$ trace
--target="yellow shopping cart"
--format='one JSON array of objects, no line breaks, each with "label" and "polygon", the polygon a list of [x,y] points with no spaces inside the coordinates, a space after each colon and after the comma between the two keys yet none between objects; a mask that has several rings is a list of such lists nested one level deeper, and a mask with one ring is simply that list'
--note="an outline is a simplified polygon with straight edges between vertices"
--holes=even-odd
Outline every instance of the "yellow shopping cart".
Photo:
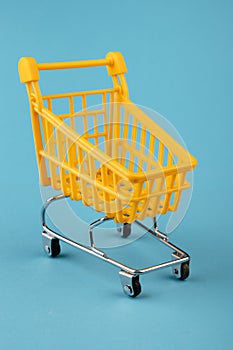
[{"label": "yellow shopping cart", "polygon": [[[196,160],[180,144],[150,118],[145,112],[130,101],[125,76],[127,69],[121,53],[111,52],[103,59],[72,62],[38,63],[31,57],[22,57],[19,62],[20,81],[26,84],[30,107],[37,161],[41,184],[63,192],[47,200],[42,211],[43,240],[44,248],[48,255],[55,257],[60,253],[59,241],[63,241],[106,261],[120,268],[121,283],[126,294],[133,297],[141,293],[139,275],[155,270],[171,266],[176,277],[182,280],[188,278],[190,256],[168,241],[168,236],[158,230],[156,219],[157,215],[177,210],[183,190],[189,187],[185,174],[195,168]],[[135,223],[173,250],[172,260],[161,264],[139,269],[132,268],[110,258],[94,245],[93,228],[110,219],[121,225],[120,230],[123,238],[129,237],[131,230],[131,224]],[[89,225],[90,246],[78,243],[49,228],[45,219],[47,209],[50,204],[66,197],[76,201],[81,200],[85,206],[92,206],[96,212],[104,212],[105,216]],[[91,67],[106,66],[108,74],[112,77],[113,87],[106,89],[57,94],[42,95],[39,85],[39,71]],[[55,114],[54,106],[59,99],[67,104],[67,112]],[[141,221],[149,216],[153,219],[153,229],[146,227]],[[91,96],[98,96],[99,104],[93,107],[88,102]],[[74,109],[78,100],[79,110]]]}]

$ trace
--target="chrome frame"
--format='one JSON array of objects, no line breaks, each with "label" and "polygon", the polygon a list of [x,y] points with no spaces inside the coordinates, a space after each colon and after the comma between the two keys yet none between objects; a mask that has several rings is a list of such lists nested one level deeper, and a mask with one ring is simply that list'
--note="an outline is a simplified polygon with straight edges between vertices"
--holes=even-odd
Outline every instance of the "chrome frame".
[{"label": "chrome frame", "polygon": [[[189,262],[191,257],[185,252],[170,242],[167,235],[159,231],[157,226],[156,219],[154,219],[154,230],[146,226],[137,220],[134,222],[139,226],[169,248],[173,250],[172,256],[172,260],[159,264],[143,268],[137,269],[126,265],[122,263],[107,256],[105,252],[95,247],[94,241],[94,237],[93,232],[96,227],[102,224],[106,221],[112,219],[105,216],[95,221],[89,225],[89,232],[90,246],[84,245],[66,237],[61,234],[56,232],[47,226],[46,221],[46,211],[50,205],[58,200],[66,198],[66,196],[62,194],[51,197],[45,203],[43,207],[41,216],[42,220],[42,225],[44,232],[52,238],[56,238],[62,241],[101,259],[119,268],[120,268],[120,276],[124,271],[126,275],[123,273],[125,280],[125,276],[136,276],[148,273],[163,268],[172,267],[175,275],[179,278],[180,275],[177,272],[182,263]],[[124,282],[122,279],[122,286]]]}]

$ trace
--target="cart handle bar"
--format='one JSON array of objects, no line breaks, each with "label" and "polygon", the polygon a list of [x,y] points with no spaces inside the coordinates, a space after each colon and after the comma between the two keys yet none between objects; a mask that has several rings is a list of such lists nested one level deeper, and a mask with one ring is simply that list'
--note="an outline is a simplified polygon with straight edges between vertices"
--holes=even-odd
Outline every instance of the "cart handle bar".
[{"label": "cart handle bar", "polygon": [[101,66],[111,66],[113,63],[113,61],[114,60],[105,58],[106,59],[87,60],[79,61],[65,62],[45,63],[38,63],[37,66],[39,70],[52,70],[61,69],[80,68],[94,67]]},{"label": "cart handle bar", "polygon": [[54,70],[59,69],[82,68],[102,66],[106,66],[109,76],[121,75],[120,76],[127,72],[127,68],[123,57],[120,52],[109,52],[104,59],[87,60],[68,62],[43,63],[37,63],[33,57],[22,57],[19,61],[18,68],[21,82],[26,83],[34,82],[39,80],[40,78],[39,74],[39,70]]}]

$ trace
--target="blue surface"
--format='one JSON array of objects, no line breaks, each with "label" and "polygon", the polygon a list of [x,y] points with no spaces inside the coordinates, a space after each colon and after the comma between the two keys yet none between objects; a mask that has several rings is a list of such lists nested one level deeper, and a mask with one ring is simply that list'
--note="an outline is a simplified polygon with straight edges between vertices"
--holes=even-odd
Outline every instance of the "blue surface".
[{"label": "blue surface", "polygon": [[[232,39],[233,29],[233,4],[231,0],[213,1],[116,1],[84,1],[40,1],[36,3],[23,0],[17,3],[5,2],[1,4],[0,22],[1,48],[0,62],[1,68],[0,94],[1,98],[1,181],[0,308],[0,348],[6,350],[17,349],[100,349],[178,349],[186,347],[190,349],[233,349],[232,324],[232,300],[233,286],[232,269],[233,257],[232,252],[233,236],[231,212],[232,202],[232,114],[233,110],[232,87],[233,73],[232,69],[233,53]],[[174,242],[188,250],[192,257],[192,276],[182,283],[171,278],[169,269],[142,277],[144,293],[135,300],[124,297],[118,279],[117,270],[104,263],[66,246],[58,259],[48,259],[41,250],[39,211],[41,204],[29,114],[24,85],[20,85],[17,70],[17,61],[22,56],[34,56],[40,61],[66,60],[101,57],[111,50],[119,50],[124,54],[129,70],[127,77],[132,100],[138,103],[155,109],[168,118],[176,127],[199,162],[196,170],[192,203],[185,218],[172,237]],[[133,263],[145,264],[154,253],[154,246],[144,237],[133,244],[113,250],[114,255]],[[92,81],[84,81],[80,74],[80,82],[87,84]]]}]

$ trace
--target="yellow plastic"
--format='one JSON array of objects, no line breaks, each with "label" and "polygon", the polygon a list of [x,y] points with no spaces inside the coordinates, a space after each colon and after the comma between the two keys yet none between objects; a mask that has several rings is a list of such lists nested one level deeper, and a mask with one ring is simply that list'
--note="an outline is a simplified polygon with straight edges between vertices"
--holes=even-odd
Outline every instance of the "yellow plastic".
[{"label": "yellow plastic", "polygon": [[[85,205],[92,206],[97,211],[104,211],[106,216],[113,218],[117,222],[126,222],[130,223],[137,219],[142,220],[147,216],[155,217],[159,213],[165,214],[169,211],[175,211],[178,207],[183,190],[188,188],[189,184],[186,180],[186,174],[194,168],[197,162],[188,152],[167,133],[153,121],[139,108],[129,100],[127,83],[125,77],[127,70],[123,57],[119,52],[112,52],[107,54],[106,59],[71,62],[41,63],[37,64],[32,57],[20,58],[19,67],[20,80],[26,84],[30,105],[36,153],[41,184],[50,185],[72,199],[77,200],[82,200]],[[112,76],[113,88],[61,94],[42,95],[39,86],[39,70],[48,70],[91,67],[106,66],[108,74]],[[54,114],[54,105],[58,100],[67,101],[67,113]],[[98,96],[101,101],[101,105],[94,108],[88,105],[88,99],[92,96]],[[75,111],[75,102],[77,98],[80,105],[79,111]],[[77,130],[76,123],[81,121],[83,131]],[[91,129],[88,122],[92,123]]]},{"label": "yellow plastic", "polygon": [[30,82],[37,81],[40,79],[39,72],[35,59],[31,57],[28,57],[24,58],[24,57],[19,60],[18,68],[19,68],[20,81],[23,83],[26,83]]}]

